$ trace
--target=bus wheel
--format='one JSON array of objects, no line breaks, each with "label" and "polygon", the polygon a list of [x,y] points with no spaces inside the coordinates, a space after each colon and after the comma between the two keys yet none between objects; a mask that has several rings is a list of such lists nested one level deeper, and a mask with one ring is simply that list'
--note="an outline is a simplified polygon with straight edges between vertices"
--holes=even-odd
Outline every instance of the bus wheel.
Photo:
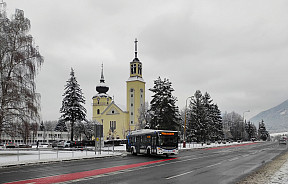
[{"label": "bus wheel", "polygon": [[151,153],[149,147],[147,150],[147,155],[150,155]]},{"label": "bus wheel", "polygon": [[138,155],[136,154],[138,153],[134,152],[134,148],[132,148],[131,153],[133,155]]}]

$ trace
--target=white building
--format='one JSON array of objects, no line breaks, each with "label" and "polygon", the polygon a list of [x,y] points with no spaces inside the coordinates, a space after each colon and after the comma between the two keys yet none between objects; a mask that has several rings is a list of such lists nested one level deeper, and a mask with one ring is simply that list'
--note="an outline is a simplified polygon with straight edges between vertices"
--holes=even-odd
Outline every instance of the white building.
[{"label": "white building", "polygon": [[[27,141],[28,144],[36,144],[38,140],[40,144],[43,143],[43,144],[52,143],[53,141],[68,140],[69,140],[70,133],[66,132],[50,131],[39,131],[35,132],[35,133],[31,131],[30,135]],[[1,139],[3,143],[12,142],[14,142],[18,144],[24,144],[23,138],[19,135],[12,137],[10,136],[4,132],[3,132],[1,136]],[[33,135],[34,133],[34,137]]]}]

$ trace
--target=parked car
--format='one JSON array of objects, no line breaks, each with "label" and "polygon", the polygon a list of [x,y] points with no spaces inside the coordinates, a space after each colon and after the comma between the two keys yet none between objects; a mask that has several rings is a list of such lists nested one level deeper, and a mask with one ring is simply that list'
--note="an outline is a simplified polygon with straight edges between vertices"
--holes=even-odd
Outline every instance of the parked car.
[{"label": "parked car", "polygon": [[52,144],[52,148],[57,147],[64,147],[64,141],[53,141]]},{"label": "parked car", "polygon": [[19,144],[19,148],[32,148],[32,145],[25,144],[21,144],[20,146]]},{"label": "parked car", "polygon": [[84,145],[82,141],[71,141],[70,143],[70,147],[84,147]]},{"label": "parked car", "polygon": [[279,139],[279,144],[285,144],[286,146],[287,142],[286,139],[282,138]]},{"label": "parked car", "polygon": [[71,141],[65,141],[63,146],[66,148],[71,146]]},{"label": "parked car", "polygon": [[19,146],[15,143],[13,142],[9,142],[5,144],[5,147],[8,148],[15,148]]}]

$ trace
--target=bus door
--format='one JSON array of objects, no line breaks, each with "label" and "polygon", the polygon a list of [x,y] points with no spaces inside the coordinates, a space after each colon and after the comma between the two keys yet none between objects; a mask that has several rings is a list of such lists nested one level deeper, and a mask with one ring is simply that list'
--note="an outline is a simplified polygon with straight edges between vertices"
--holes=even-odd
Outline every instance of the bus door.
[{"label": "bus door", "polygon": [[151,149],[152,147],[151,153],[157,154],[155,153],[157,153],[156,146],[157,145],[156,142],[156,137],[154,136],[152,136],[152,142]]},{"label": "bus door", "polygon": [[138,153],[140,153],[140,136],[136,136],[136,142],[135,146],[137,154]]}]

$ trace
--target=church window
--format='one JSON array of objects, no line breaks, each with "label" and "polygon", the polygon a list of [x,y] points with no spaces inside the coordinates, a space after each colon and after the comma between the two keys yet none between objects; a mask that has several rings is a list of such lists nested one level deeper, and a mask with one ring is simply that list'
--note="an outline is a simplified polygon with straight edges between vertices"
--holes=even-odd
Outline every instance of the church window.
[{"label": "church window", "polygon": [[140,63],[138,66],[138,74],[142,75],[142,65]]},{"label": "church window", "polygon": [[130,89],[130,92],[133,92],[133,89]]},{"label": "church window", "polygon": [[100,109],[97,109],[97,114],[100,114]]},{"label": "church window", "polygon": [[133,115],[133,112],[131,112],[131,115]]},{"label": "church window", "polygon": [[131,121],[131,124],[133,124],[133,121]]},{"label": "church window", "polygon": [[131,108],[133,105],[133,103],[131,103]]},{"label": "church window", "polygon": [[114,114],[114,110],[112,110],[112,114]]},{"label": "church window", "polygon": [[131,64],[131,74],[133,74],[133,64]]},{"label": "church window", "polygon": [[134,64],[133,67],[133,74],[136,74],[136,64]]},{"label": "church window", "polygon": [[131,97],[133,97],[133,94],[131,94]]},{"label": "church window", "polygon": [[110,121],[110,130],[113,132],[116,128],[116,121]]}]

